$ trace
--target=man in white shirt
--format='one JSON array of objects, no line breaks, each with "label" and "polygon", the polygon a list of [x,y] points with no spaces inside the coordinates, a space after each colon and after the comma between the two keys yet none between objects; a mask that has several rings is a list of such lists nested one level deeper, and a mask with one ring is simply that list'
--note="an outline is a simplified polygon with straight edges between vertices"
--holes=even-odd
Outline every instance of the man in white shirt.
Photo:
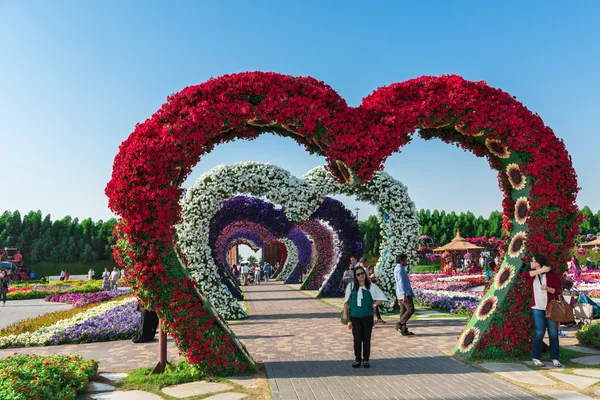
[{"label": "man in white shirt", "polygon": [[116,290],[118,285],[119,273],[119,272],[115,266],[113,269],[113,270],[110,275],[111,286],[111,290]]},{"label": "man in white shirt", "polygon": [[247,286],[248,282],[248,280],[249,268],[247,264],[245,264],[241,266],[242,279],[244,286]]}]

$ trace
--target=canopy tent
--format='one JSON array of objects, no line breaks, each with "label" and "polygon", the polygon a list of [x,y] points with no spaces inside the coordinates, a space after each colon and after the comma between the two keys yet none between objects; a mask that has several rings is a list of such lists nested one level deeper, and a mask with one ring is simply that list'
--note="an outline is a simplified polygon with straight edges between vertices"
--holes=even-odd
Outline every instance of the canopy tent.
[{"label": "canopy tent", "polygon": [[[454,274],[454,268],[458,266],[462,254],[465,253],[478,252],[485,249],[485,248],[468,242],[460,236],[460,230],[457,228],[457,233],[454,239],[450,243],[432,250],[435,252],[442,252],[440,259],[441,263],[441,272],[450,274]],[[472,253],[469,259],[473,258]],[[455,263],[452,261],[458,261]]]},{"label": "canopy tent", "polygon": [[581,244],[582,247],[600,247],[600,237],[597,237],[597,238],[589,242]]}]

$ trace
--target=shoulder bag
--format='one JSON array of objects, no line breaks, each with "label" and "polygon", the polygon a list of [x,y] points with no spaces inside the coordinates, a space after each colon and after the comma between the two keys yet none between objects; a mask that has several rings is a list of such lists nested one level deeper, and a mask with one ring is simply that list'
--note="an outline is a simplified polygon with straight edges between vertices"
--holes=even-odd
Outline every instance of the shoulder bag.
[{"label": "shoulder bag", "polygon": [[[563,323],[572,322],[574,319],[573,310],[570,304],[566,301],[561,293],[555,293],[552,299],[547,306],[546,311],[546,317],[553,321],[559,323]],[[541,279],[538,274],[538,278],[541,285]]]}]

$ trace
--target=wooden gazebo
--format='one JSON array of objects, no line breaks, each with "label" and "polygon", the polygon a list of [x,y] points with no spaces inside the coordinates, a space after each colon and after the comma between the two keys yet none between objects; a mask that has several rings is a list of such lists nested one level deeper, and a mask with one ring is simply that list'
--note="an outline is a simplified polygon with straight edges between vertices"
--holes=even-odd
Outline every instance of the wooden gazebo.
[{"label": "wooden gazebo", "polygon": [[472,252],[474,260],[478,258],[479,252],[485,248],[468,242],[460,236],[460,230],[457,228],[457,233],[454,239],[450,243],[432,250],[435,252],[441,252],[440,259],[441,264],[440,271],[442,273],[454,274],[456,266],[460,265],[459,260],[468,252]]},{"label": "wooden gazebo", "polygon": [[582,243],[581,246],[586,247],[600,247],[600,236],[595,239],[591,241],[586,243]]}]

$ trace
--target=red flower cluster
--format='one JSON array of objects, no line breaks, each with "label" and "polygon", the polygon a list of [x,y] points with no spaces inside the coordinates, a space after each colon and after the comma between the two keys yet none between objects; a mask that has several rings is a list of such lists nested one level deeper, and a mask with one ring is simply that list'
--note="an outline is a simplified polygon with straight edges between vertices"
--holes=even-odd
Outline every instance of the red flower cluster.
[{"label": "red flower cluster", "polygon": [[[422,138],[436,138],[458,145],[480,157],[487,157],[492,168],[499,171],[499,184],[505,195],[503,203],[504,228],[508,234],[515,225],[515,207],[518,199],[526,194],[529,208],[521,207],[528,215],[520,220],[528,229],[522,258],[526,261],[535,253],[545,254],[558,266],[569,258],[568,249],[573,242],[580,217],[575,201],[577,182],[570,158],[562,141],[534,114],[508,94],[481,82],[471,82],[457,76],[423,77],[381,88],[366,98],[360,107],[352,108],[329,86],[310,77],[299,78],[273,73],[252,72],[225,76],[186,88],[173,96],[150,118],[137,126],[129,138],[123,142],[113,164],[113,174],[106,191],[111,209],[123,218],[117,229],[122,240],[115,250],[117,260],[128,269],[128,280],[146,307],[156,309],[191,362],[211,366],[228,364],[243,370],[246,353],[230,334],[217,327],[193,291],[194,283],[183,275],[173,255],[174,224],[181,218],[178,200],[182,193],[180,186],[202,155],[211,151],[217,144],[239,138],[252,139],[267,131],[291,137],[311,151],[325,156],[333,173],[349,181],[357,178],[364,183],[381,167],[387,157],[409,142],[413,131],[419,128]],[[483,331],[477,349],[496,342],[524,351],[528,346],[529,326],[521,324],[528,302],[516,303],[518,296],[511,294],[498,304],[490,330]],[[515,164],[507,171],[507,162]],[[499,314],[505,319],[500,326]]]}]

